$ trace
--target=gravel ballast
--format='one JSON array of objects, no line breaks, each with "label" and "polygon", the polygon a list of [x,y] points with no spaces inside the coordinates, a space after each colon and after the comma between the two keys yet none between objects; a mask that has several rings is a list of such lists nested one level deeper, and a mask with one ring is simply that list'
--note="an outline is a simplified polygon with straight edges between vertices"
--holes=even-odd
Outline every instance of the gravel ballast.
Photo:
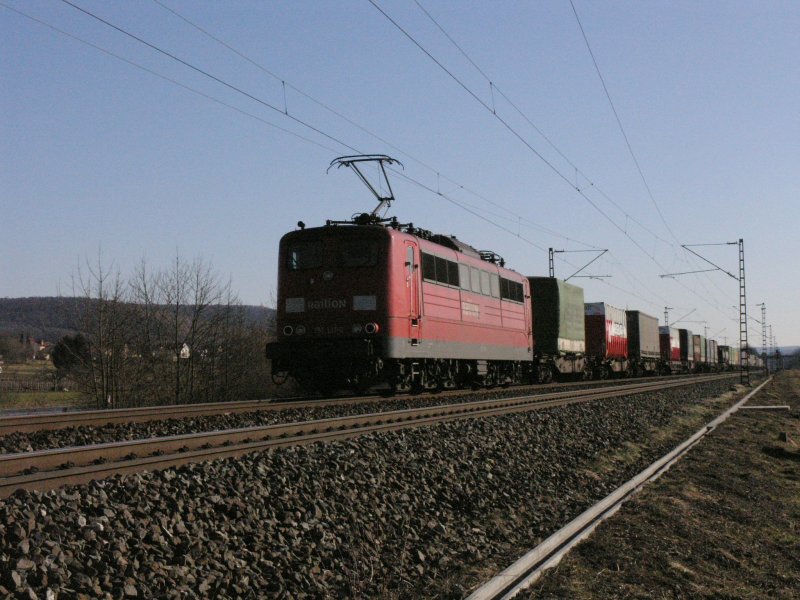
[{"label": "gravel ballast", "polygon": [[680,440],[699,423],[684,423],[675,433],[645,447],[634,464],[629,462],[601,478],[586,475],[599,458],[626,444],[647,442],[654,428],[660,428],[729,388],[729,383],[714,384],[509,416],[466,420],[396,432],[364,436],[351,441],[289,448],[140,475],[119,477],[42,494],[21,492],[0,503],[0,593],[18,597],[244,597],[324,598],[355,597],[459,597],[599,499]]}]

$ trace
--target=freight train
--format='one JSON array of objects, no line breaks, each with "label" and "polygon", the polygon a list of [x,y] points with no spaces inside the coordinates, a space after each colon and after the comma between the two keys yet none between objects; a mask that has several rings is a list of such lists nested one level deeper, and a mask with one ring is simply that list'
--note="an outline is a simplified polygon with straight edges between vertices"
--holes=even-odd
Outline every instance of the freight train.
[{"label": "freight train", "polygon": [[502,258],[490,251],[480,251],[453,236],[441,235],[390,219],[379,218],[374,210],[347,221],[329,221],[322,227],[300,228],[283,236],[279,246],[277,339],[265,348],[276,383],[291,377],[304,386],[327,394],[338,389],[364,390],[381,386],[392,392],[543,382],[568,378],[588,379],[651,374],[721,370],[738,364],[736,351],[684,329],[659,328],[657,319],[640,311],[619,309],[603,302],[584,303],[584,289],[553,277],[526,277],[506,267]]}]

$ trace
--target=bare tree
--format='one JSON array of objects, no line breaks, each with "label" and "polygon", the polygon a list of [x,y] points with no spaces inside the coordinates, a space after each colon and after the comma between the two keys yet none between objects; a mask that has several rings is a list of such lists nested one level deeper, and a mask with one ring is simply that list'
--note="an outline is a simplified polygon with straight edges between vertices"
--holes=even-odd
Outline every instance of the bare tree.
[{"label": "bare tree", "polygon": [[268,328],[249,321],[229,281],[223,282],[210,265],[201,259],[187,261],[178,254],[168,270],[151,271],[144,260],[139,264],[128,281],[124,282],[118,270],[104,266],[101,259],[79,271],[78,286],[85,300],[81,323],[90,349],[88,361],[75,377],[99,406],[130,406],[135,405],[196,402],[264,397],[269,379],[263,348],[269,334]]},{"label": "bare tree", "polygon": [[126,288],[119,271],[103,264],[102,255],[99,251],[96,264],[86,262],[85,269],[79,269],[73,285],[87,301],[80,304],[83,308],[80,317],[81,326],[89,345],[89,358],[83,369],[83,377],[77,378],[84,390],[94,398],[95,404],[99,407],[113,407],[125,402],[127,390],[124,384],[127,353],[125,346],[127,312],[125,292]]}]

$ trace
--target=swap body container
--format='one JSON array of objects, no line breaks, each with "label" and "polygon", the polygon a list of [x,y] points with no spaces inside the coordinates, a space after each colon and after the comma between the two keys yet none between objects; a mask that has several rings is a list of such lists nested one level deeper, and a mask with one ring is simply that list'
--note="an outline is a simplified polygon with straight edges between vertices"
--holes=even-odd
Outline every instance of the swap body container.
[{"label": "swap body container", "polygon": [[683,329],[679,329],[680,359],[683,362],[689,362],[694,361],[694,352],[693,335],[691,330]]},{"label": "swap body container", "polygon": [[718,358],[717,345],[717,341],[710,339],[706,339],[706,355],[708,364],[714,366],[719,362]]},{"label": "swap body container", "polygon": [[602,302],[584,304],[586,347],[587,355],[608,359],[627,359],[628,353],[627,323],[625,311]]},{"label": "swap body container", "polygon": [[730,346],[724,345],[718,345],[718,361],[720,366],[724,368],[730,364]]},{"label": "swap body container", "polygon": [[583,288],[565,282],[559,279],[547,277],[527,277],[530,284],[533,320],[534,342],[534,352],[541,355],[583,354],[586,350],[584,314],[584,293]]},{"label": "swap body container", "polygon": [[735,346],[730,346],[729,352],[730,354],[730,361],[731,367],[736,368],[740,368],[740,349]]},{"label": "swap body container", "polygon": [[693,337],[694,353],[694,361],[698,363],[706,363],[706,338],[701,335],[694,335]]},{"label": "swap body container", "polygon": [[627,319],[628,353],[630,358],[639,359],[658,359],[660,356],[660,345],[658,319],[639,311],[626,311]]},{"label": "swap body container", "polygon": [[679,337],[679,330],[675,328],[665,326],[661,326],[659,329],[660,347],[662,360],[666,362],[679,362],[681,359],[681,355]]}]

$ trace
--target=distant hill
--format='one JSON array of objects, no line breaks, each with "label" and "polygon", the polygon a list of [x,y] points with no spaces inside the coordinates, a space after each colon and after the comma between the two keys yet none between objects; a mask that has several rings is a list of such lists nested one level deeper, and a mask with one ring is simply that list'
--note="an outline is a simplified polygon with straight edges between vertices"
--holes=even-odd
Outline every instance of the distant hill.
[{"label": "distant hill", "polygon": [[[79,315],[84,312],[94,300],[75,297],[28,297],[26,298],[0,298],[0,335],[8,335],[17,336],[21,333],[34,339],[42,339],[53,342],[57,341],[65,335],[72,335],[80,331]],[[269,326],[274,323],[275,310],[261,306],[242,305],[248,323]]]}]

